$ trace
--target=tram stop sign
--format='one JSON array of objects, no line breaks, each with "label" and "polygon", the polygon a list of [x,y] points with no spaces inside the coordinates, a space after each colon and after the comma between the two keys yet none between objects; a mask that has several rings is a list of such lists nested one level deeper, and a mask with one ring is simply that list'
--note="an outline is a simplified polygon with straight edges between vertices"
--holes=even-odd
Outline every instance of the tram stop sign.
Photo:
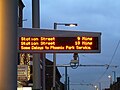
[{"label": "tram stop sign", "polygon": [[91,32],[75,31],[59,30],[42,29],[34,28],[19,28],[18,33],[18,52],[28,52],[32,53],[36,52],[55,53],[75,53],[73,52],[82,53],[100,53],[101,51],[101,33],[99,32]]}]

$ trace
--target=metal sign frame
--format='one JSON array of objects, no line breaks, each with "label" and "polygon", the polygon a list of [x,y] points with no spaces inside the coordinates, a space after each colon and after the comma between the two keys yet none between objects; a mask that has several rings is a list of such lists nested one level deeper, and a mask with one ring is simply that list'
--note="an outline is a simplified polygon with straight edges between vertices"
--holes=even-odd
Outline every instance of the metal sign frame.
[{"label": "metal sign frame", "polygon": [[[58,53],[75,53],[73,52],[82,53],[100,53],[101,51],[101,33],[99,32],[90,32],[76,31],[60,30],[45,29],[33,28],[19,28],[18,33],[18,42],[17,44],[18,52],[26,52],[35,53],[39,52],[38,53],[42,52],[43,54],[43,52],[46,53],[55,53],[53,52]],[[19,38],[22,37],[78,37],[76,36],[80,36],[93,37],[98,37],[98,50],[19,50]]]}]

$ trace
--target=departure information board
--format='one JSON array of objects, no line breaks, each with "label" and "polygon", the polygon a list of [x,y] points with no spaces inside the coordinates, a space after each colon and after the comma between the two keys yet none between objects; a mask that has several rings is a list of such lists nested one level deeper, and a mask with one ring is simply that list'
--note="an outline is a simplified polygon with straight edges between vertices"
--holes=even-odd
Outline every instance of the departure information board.
[{"label": "departure information board", "polygon": [[23,37],[19,37],[19,50],[22,51],[31,52],[29,51],[36,52],[44,52],[49,53],[56,52],[60,53],[58,52],[62,53],[60,52],[65,53],[63,52],[67,53],[72,52],[70,53],[74,52],[89,53],[87,52],[92,53],[90,52],[95,53],[93,52],[97,53],[95,52],[99,53],[100,51],[99,38],[97,37],[84,36],[68,37],[43,37],[45,36],[39,37],[27,37],[21,36]]}]

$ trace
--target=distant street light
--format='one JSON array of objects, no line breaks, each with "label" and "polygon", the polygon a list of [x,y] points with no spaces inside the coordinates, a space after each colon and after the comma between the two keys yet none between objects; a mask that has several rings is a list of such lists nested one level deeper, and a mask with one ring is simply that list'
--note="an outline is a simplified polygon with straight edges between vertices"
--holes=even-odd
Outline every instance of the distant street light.
[{"label": "distant street light", "polygon": [[110,85],[112,85],[112,76],[110,74],[108,77],[110,81]]},{"label": "distant street light", "polygon": [[95,90],[98,90],[98,86],[95,85],[94,88],[95,86]]},{"label": "distant street light", "polygon": [[[55,84],[55,83],[56,79],[55,81],[56,75],[56,53],[53,53],[53,90],[55,90],[56,89]],[[74,23],[54,23],[54,30],[57,30],[57,25],[61,25],[73,27],[78,25]],[[67,90],[67,75],[65,75],[65,90]],[[65,74],[67,74],[67,67],[65,67]]]},{"label": "distant street light", "polygon": [[54,23],[54,30],[58,29],[57,28],[57,25],[61,25],[73,27],[77,26],[77,24],[75,23]]}]

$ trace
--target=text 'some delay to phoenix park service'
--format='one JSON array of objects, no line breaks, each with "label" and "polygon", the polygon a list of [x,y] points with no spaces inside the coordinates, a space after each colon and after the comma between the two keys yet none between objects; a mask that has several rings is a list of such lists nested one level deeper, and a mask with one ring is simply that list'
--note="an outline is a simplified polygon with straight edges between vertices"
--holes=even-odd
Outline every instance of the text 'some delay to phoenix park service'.
[{"label": "text 'some delay to phoenix park service'", "polygon": [[37,52],[54,53],[52,52],[61,53],[72,53],[76,52],[81,53],[100,53],[101,51],[101,33],[97,32],[90,32],[74,31],[57,30],[38,29],[31,29],[23,28],[19,30],[18,35],[18,50],[21,52]]}]

